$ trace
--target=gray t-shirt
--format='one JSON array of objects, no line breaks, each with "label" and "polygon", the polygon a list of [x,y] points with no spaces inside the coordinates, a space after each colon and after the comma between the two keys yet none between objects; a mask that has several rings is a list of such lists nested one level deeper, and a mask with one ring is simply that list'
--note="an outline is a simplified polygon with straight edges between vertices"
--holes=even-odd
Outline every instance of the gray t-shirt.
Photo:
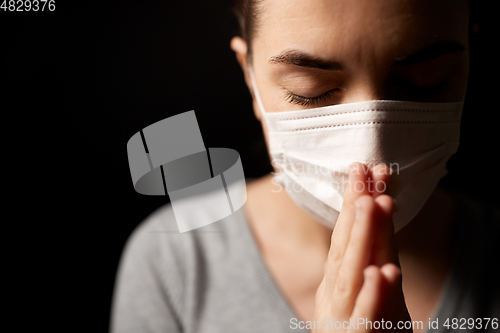
[{"label": "gray t-shirt", "polygon": [[[111,317],[110,332],[115,333],[161,333],[214,333],[309,332],[307,328],[300,329],[298,317],[278,288],[264,262],[249,226],[243,208],[222,220],[202,228],[179,234],[171,205],[166,205],[155,212],[136,228],[126,244],[117,275]],[[428,329],[427,333],[436,332],[472,332],[481,325],[484,332],[500,332],[500,328],[494,329],[494,321],[489,320],[488,329],[484,330],[488,318],[500,320],[499,269],[498,249],[500,218],[499,211],[486,207],[467,197],[460,196],[460,210],[454,237],[457,250],[457,256],[440,298],[439,306],[431,322],[438,320],[438,329]],[[193,219],[198,213],[211,214],[209,210],[205,212],[193,211]],[[424,321],[424,327],[428,328],[429,323]],[[448,318],[448,329],[445,325]]]}]

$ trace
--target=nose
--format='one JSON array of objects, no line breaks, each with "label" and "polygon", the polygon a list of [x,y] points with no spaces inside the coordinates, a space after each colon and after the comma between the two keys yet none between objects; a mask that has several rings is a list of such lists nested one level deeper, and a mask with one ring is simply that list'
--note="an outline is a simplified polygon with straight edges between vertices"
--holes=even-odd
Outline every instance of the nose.
[{"label": "nose", "polygon": [[366,101],[373,100],[384,100],[391,99],[386,89],[385,89],[383,80],[375,78],[371,78],[365,77],[364,79],[356,81],[349,85],[345,90],[343,103],[349,103]]}]

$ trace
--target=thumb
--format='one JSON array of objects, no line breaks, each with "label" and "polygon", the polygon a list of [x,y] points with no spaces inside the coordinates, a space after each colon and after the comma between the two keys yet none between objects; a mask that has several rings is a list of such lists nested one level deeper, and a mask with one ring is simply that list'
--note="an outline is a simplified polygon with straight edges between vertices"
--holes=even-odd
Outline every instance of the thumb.
[{"label": "thumb", "polygon": [[[400,268],[394,264],[389,263],[382,266],[380,270],[383,277],[385,294],[383,301],[382,299],[383,304],[382,309],[382,317],[387,321],[391,321],[393,330],[399,322],[412,322],[406,305],[402,288],[402,276]],[[404,332],[413,332],[411,328],[399,329]]]},{"label": "thumb", "polygon": [[378,223],[372,249],[372,254],[370,264],[380,267],[387,263],[391,263],[399,267],[399,260],[397,246],[392,219],[392,214],[394,206],[394,201],[390,196],[383,194],[375,197],[375,202],[377,206]]}]

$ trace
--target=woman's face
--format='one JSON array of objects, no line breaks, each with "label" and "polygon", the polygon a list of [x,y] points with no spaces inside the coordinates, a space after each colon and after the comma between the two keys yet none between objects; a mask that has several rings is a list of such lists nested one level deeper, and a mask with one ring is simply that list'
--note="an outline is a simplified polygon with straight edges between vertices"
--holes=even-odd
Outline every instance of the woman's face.
[{"label": "woman's face", "polygon": [[[464,100],[468,73],[468,8],[466,0],[264,0],[252,45],[252,62],[257,86],[266,112],[286,111],[369,100],[380,100],[384,99],[429,102],[451,102]],[[240,53],[240,62],[246,71],[246,65]]]}]

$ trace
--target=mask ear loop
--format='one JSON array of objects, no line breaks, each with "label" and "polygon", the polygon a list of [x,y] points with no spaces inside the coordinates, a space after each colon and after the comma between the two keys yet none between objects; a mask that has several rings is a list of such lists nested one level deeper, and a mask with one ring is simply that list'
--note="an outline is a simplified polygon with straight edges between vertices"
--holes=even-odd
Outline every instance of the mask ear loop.
[{"label": "mask ear loop", "polygon": [[253,68],[250,64],[248,67],[249,69],[249,73],[251,80],[254,96],[256,100],[261,113],[265,120],[266,117],[265,116],[266,112],[262,102],[258,91],[254,74]]}]

